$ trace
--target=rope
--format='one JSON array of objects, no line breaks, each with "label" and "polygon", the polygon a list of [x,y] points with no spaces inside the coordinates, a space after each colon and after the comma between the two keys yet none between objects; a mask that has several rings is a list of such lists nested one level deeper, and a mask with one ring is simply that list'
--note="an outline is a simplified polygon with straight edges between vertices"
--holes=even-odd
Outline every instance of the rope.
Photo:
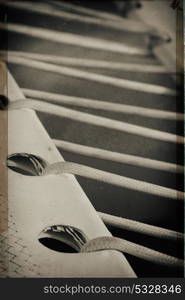
[{"label": "rope", "polygon": [[[46,167],[44,174],[51,174],[70,173],[101,181],[119,186],[144,192],[173,199],[183,199],[183,193],[178,191],[133,179],[106,172],[73,163],[63,162],[61,163],[57,163]],[[160,263],[160,264],[181,267],[185,266],[183,260],[164,254],[159,252],[125,240],[113,237],[100,237],[86,243],[81,249],[81,252],[89,252],[110,249],[121,251],[141,258],[150,261]],[[124,226],[123,221],[119,221],[113,217],[110,220],[110,216],[100,213],[103,220],[105,220],[113,224],[121,227],[130,225],[130,227],[138,226],[138,222],[130,220]],[[174,238],[174,233],[176,232],[164,229],[160,229],[160,233],[155,231],[154,226],[144,224],[137,230],[149,232],[150,231],[148,226],[152,229],[151,234],[155,235],[157,234],[162,235],[168,231],[169,237]],[[74,69],[68,70],[65,68],[62,74],[68,75],[75,71],[82,72],[75,75],[75,77],[85,78],[85,72],[79,71]],[[158,93],[160,88],[165,89],[166,93],[174,96],[174,91],[163,87],[158,87]],[[18,101],[19,103],[10,104],[10,109],[13,108],[19,107],[22,101]],[[88,73],[93,81],[98,81],[92,76],[99,74]],[[105,76],[107,80],[104,79],[106,83],[110,82],[109,77]],[[24,107],[29,107],[29,101],[27,101]],[[175,233],[181,238],[182,238],[182,233]],[[175,137],[172,134],[166,133],[168,136]],[[62,108],[64,113],[71,110],[66,110]],[[119,83],[121,86],[121,81],[117,79]],[[103,77],[98,77],[102,80],[103,83]],[[93,47],[92,45],[90,46],[83,46],[86,47]],[[48,105],[46,109],[50,109]],[[37,101],[32,101],[36,104]],[[128,125],[133,126],[135,125],[128,124]],[[184,137],[177,137],[181,139]],[[106,119],[105,117],[100,119]],[[116,84],[110,83],[117,86]]]},{"label": "rope", "polygon": [[176,173],[183,173],[184,169],[183,165],[178,165],[162,161],[155,160],[142,157],[138,156],[125,154],[106,150],[101,149],[93,147],[86,146],[75,143],[69,142],[63,140],[59,140],[53,139],[54,142],[57,147],[69,152],[78,153],[78,154],[92,157],[100,159],[108,160],[120,163],[123,163],[136,166],[155,169],[163,171],[171,172]]},{"label": "rope", "polygon": [[120,251],[140,258],[151,262],[156,263],[167,266],[182,268],[184,267],[184,261],[175,257],[161,253],[157,251],[151,249],[128,241],[127,240],[114,237],[99,237],[97,238],[89,241],[85,244],[82,247],[80,252],[84,253],[89,252],[91,252],[103,250],[111,250],[109,249]]},{"label": "rope", "polygon": [[107,51],[125,54],[134,55],[147,55],[149,51],[139,48],[130,46],[125,44],[107,40],[89,37],[70,33],[62,32],[51,30],[23,25],[11,23],[4,23],[0,22],[0,30],[6,30],[17,33],[27,35],[31,37],[43,39],[54,42],[64,44],[68,44],[77,46],[82,47]]},{"label": "rope", "polygon": [[92,99],[88,99],[79,97],[70,96],[62,94],[57,94],[38,91],[26,89],[22,89],[26,97],[31,98],[47,101],[53,101],[59,104],[75,105],[76,106],[95,109],[99,110],[108,111],[126,114],[136,115],[145,117],[161,119],[170,120],[175,120],[184,121],[184,115],[180,113],[158,110],[160,109],[154,109],[136,106],[130,105],[113,103],[109,102]]},{"label": "rope", "polygon": [[[167,239],[176,240],[180,240],[184,238],[184,234],[182,233],[171,230],[166,229],[136,221],[111,215],[106,213],[98,212],[99,215],[102,220],[106,225],[128,230],[135,231],[140,233]],[[34,176],[36,175],[40,175],[43,173],[43,167],[39,164],[38,166],[38,161],[37,160],[35,165],[35,161],[33,156],[32,164],[33,163],[36,170],[25,164],[21,164],[10,159],[8,159],[7,164],[8,167],[13,168],[21,169],[21,170]],[[42,173],[41,172],[42,169]]]},{"label": "rope", "polygon": [[51,6],[45,4],[39,5],[38,3],[34,3],[34,7],[32,4],[21,2],[8,2],[4,4],[6,5],[6,6],[31,12],[37,13],[54,17],[58,17],[64,19],[68,19],[71,21],[77,21],[88,24],[92,24],[104,27],[109,28],[115,29],[121,31],[125,31],[139,33],[149,33],[152,31],[146,25],[141,23],[142,22],[127,19],[115,20],[115,21],[99,18],[99,15],[94,18],[87,16],[83,16],[70,12],[54,9],[56,8],[51,8]]},{"label": "rope", "polygon": [[[58,55],[50,55],[35,53],[26,52],[18,51],[13,51],[9,50],[8,55],[10,55],[28,58],[30,59],[42,61],[57,64],[61,64],[80,67],[96,68],[101,69],[99,68],[117,70],[122,70],[131,72],[152,73],[165,73],[169,74],[170,73],[164,66],[160,65],[139,64],[131,63],[127,63],[108,61],[103,60],[87,59],[83,58],[69,57]],[[0,51],[1,56],[2,55],[7,56],[7,51]]]},{"label": "rope", "polygon": [[84,177],[103,182],[109,184],[128,189],[142,192],[154,195],[171,199],[175,199],[182,200],[184,199],[184,194],[183,192],[164,187],[146,182],[134,179],[104,171],[90,167],[71,162],[61,162],[59,163],[55,163],[51,165],[46,166],[43,172],[43,175],[56,174],[62,174],[67,173]]},{"label": "rope", "polygon": [[65,8],[71,10],[71,9],[77,12],[83,13],[86,14],[97,17],[102,18],[104,22],[105,20],[103,19],[110,19],[116,22],[122,22],[123,20],[123,18],[121,16],[114,14],[102,11],[100,11],[90,8],[84,7],[70,3],[70,4],[66,2],[52,1],[52,3],[59,7]]},{"label": "rope", "polygon": [[120,132],[124,132],[145,137],[163,141],[168,142],[184,144],[184,137],[175,135],[170,133],[152,129],[128,123],[107,118],[94,115],[87,113],[77,111],[59,106],[54,104],[44,103],[40,101],[34,100],[19,100],[14,102],[9,105],[9,109],[13,109],[30,108],[42,112],[55,115],[56,116],[62,117],[89,124],[120,131]]},{"label": "rope", "polygon": [[[136,221],[111,215],[106,213],[98,212],[99,215],[102,220],[106,225],[128,230],[134,231],[156,237],[174,240],[181,240],[184,238],[184,234],[182,233],[171,230],[166,229]],[[12,159],[8,159],[7,164],[8,167],[11,167],[19,169],[34,176],[36,175],[40,175],[43,173],[43,168],[40,164],[38,165],[39,161],[35,161],[34,157],[30,156],[31,161],[34,166],[35,169],[29,168],[31,167],[27,165],[19,162],[20,163],[10,160]],[[42,169],[42,173],[41,172]]]},{"label": "rope", "polygon": [[[25,59],[27,58],[13,56],[9,55],[8,60],[9,63],[17,64],[37,69],[44,71],[51,72],[62,75],[78,78],[90,81],[97,82],[102,84],[109,85],[125,89],[133,90],[141,92],[152,93],[162,95],[176,96],[176,90],[175,90],[162,86],[150,84],[134,81],[127,80],[99,74],[76,69],[62,66],[59,66],[42,62],[35,60]],[[5,61],[7,59],[4,57]]]},{"label": "rope", "polygon": [[133,220],[128,219],[111,215],[106,213],[98,212],[98,213],[102,220],[106,225],[126,230],[133,231],[152,236],[160,238],[169,239],[175,241],[184,239],[184,234],[180,232],[178,232],[171,230],[148,224],[147,224]]}]

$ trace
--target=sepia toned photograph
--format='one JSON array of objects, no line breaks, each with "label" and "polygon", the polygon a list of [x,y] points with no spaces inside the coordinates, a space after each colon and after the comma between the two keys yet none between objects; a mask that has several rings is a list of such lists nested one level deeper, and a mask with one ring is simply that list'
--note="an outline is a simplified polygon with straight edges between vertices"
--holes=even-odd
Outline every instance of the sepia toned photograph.
[{"label": "sepia toned photograph", "polygon": [[161,0],[121,0],[103,1],[77,0],[63,1],[43,0],[39,1],[0,1],[0,34],[1,38],[0,55],[0,278],[184,278],[184,101],[183,80],[184,72],[183,1]]}]

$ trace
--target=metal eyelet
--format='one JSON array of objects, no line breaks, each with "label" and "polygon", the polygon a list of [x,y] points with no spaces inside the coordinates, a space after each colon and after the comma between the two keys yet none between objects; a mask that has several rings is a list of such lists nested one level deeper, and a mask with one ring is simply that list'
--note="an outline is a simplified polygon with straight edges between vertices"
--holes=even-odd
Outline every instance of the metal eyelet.
[{"label": "metal eyelet", "polygon": [[26,153],[18,153],[10,155],[9,154],[7,161],[7,166],[14,171],[23,175],[32,176],[39,176],[43,174],[43,170],[45,169],[48,164],[46,161],[39,157],[35,155]]},{"label": "metal eyelet", "polygon": [[84,233],[80,230],[79,229],[72,226],[64,225],[55,225],[48,227],[41,232],[39,236],[39,242],[48,248],[52,250],[65,253],[79,253],[82,247],[88,240]]}]

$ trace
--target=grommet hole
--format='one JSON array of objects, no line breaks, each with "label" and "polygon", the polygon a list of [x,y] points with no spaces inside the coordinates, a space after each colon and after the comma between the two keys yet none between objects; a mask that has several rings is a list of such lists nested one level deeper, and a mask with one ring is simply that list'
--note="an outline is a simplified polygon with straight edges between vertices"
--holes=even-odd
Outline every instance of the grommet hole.
[{"label": "grommet hole", "polygon": [[69,253],[76,253],[80,252],[81,247],[87,242],[87,238],[86,237],[81,230],[71,226],[55,225],[47,228],[41,232],[38,239],[41,244],[50,249],[58,252]]},{"label": "grommet hole", "polygon": [[41,158],[37,156],[31,154],[25,153],[18,153],[16,154],[15,154],[8,156],[7,161],[7,166],[14,171],[23,175],[32,176],[37,176],[42,175],[43,171],[46,167],[49,164]]},{"label": "grommet hole", "polygon": [[8,105],[9,101],[7,97],[4,95],[0,95],[0,108],[1,110],[5,109]]}]

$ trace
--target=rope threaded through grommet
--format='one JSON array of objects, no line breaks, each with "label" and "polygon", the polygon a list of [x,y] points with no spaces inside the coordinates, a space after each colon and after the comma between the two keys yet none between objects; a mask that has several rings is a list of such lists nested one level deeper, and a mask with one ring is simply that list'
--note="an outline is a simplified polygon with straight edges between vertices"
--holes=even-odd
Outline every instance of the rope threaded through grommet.
[{"label": "rope threaded through grommet", "polygon": [[91,240],[82,246],[81,251],[82,253],[98,251],[105,250],[115,250],[123,252],[140,258],[151,262],[169,266],[174,267],[183,268],[184,266],[184,262],[183,260],[151,249],[134,243],[126,240],[114,237],[99,237],[92,240]]}]

